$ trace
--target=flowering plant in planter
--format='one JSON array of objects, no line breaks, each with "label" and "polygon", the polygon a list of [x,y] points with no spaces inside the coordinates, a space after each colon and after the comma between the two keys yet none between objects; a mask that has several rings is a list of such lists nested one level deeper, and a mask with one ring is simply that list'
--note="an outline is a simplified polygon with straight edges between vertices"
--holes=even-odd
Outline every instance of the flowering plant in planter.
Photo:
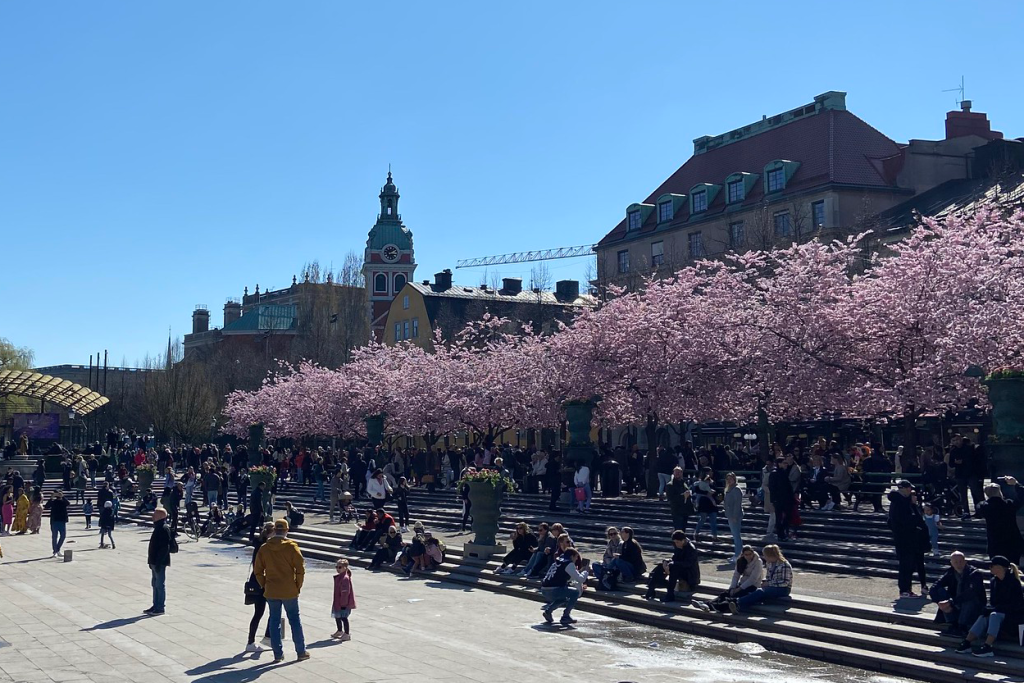
[{"label": "flowering plant in planter", "polygon": [[144,463],[135,468],[136,475],[147,473],[155,477],[157,470],[155,465],[148,463]]},{"label": "flowering plant in planter", "polygon": [[476,483],[487,483],[496,489],[502,486],[505,490],[514,491],[516,487],[515,483],[510,477],[499,471],[487,468],[478,470],[469,470],[456,485],[460,488],[463,484]]},{"label": "flowering plant in planter", "polygon": [[250,466],[248,471],[251,478],[253,475],[260,476],[276,477],[276,471],[274,468],[264,465]]}]

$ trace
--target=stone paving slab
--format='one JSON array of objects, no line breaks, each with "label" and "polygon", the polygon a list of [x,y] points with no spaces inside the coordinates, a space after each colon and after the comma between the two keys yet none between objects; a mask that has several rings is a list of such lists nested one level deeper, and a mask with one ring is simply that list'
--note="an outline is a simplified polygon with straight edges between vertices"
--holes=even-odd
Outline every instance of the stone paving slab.
[{"label": "stone paving slab", "polygon": [[335,627],[330,615],[333,567],[310,561],[301,602],[306,641],[313,658],[297,663],[290,638],[285,641],[286,663],[272,666],[272,652],[243,653],[252,608],[244,605],[242,587],[247,576],[250,552],[233,545],[216,542],[184,543],[168,569],[168,614],[149,618],[139,612],[150,604],[149,570],[144,563],[149,530],[127,525],[115,531],[117,550],[98,550],[98,536],[73,522],[67,547],[75,550],[73,563],[49,558],[49,534],[3,538],[5,557],[0,563],[0,636],[10,645],[0,648],[0,683],[102,682],[176,683],[184,681],[220,683],[344,681],[348,683],[450,681],[457,683],[497,683],[508,681],[664,682],[669,681],[878,681],[866,673],[769,653],[752,644],[730,645],[581,613],[576,630],[553,630],[541,626],[537,603],[428,579],[400,579],[392,574],[353,570],[358,607],[351,618],[353,640],[342,644],[329,639]]}]

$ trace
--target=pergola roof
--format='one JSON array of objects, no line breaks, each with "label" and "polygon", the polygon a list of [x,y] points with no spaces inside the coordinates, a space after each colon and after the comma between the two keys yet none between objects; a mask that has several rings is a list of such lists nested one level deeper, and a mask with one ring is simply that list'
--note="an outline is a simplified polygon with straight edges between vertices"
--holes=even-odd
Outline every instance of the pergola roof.
[{"label": "pergola roof", "polygon": [[85,415],[100,407],[109,403],[109,399],[86,387],[61,378],[27,371],[6,371],[0,371],[0,394],[11,394],[44,400],[74,411],[80,415]]}]

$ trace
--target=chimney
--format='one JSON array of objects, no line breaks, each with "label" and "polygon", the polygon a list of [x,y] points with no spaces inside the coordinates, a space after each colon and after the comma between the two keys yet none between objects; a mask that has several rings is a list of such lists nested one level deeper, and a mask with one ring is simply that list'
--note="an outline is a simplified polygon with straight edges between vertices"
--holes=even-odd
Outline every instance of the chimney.
[{"label": "chimney", "polygon": [[242,314],[242,308],[241,303],[234,299],[228,299],[223,308],[223,314],[224,320],[223,324],[225,327],[239,319]]},{"label": "chimney", "polygon": [[503,293],[511,295],[516,295],[522,292],[522,278],[503,278],[502,281],[503,285],[502,290]]},{"label": "chimney", "polygon": [[196,334],[207,332],[209,329],[210,312],[205,304],[201,304],[196,306],[192,316],[193,326],[192,333]]},{"label": "chimney", "polygon": [[947,112],[945,123],[946,140],[973,135],[981,137],[987,140],[1002,139],[1004,135],[1000,132],[991,130],[991,125],[985,113],[971,111],[972,104],[971,100],[962,100],[961,105],[961,110]]},{"label": "chimney", "polygon": [[437,291],[446,291],[452,287],[452,273],[450,269],[445,269],[441,272],[435,274],[435,282],[434,289]]},{"label": "chimney", "polygon": [[568,302],[575,301],[579,296],[579,282],[576,280],[561,280],[556,283],[555,295],[557,300],[564,302]]}]

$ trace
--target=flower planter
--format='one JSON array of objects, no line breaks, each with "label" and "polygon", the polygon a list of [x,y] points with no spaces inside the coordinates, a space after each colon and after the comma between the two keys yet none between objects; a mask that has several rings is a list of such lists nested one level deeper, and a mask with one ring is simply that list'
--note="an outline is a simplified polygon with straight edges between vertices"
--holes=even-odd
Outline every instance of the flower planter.
[{"label": "flower planter", "polygon": [[366,427],[368,445],[372,447],[378,445],[383,441],[383,437],[385,416],[383,415],[368,416],[364,419]]},{"label": "flower planter", "polygon": [[140,493],[151,489],[155,478],[155,472],[148,470],[137,470],[136,474],[139,486]]},{"label": "flower planter", "polygon": [[472,482],[468,482],[469,490],[469,499],[472,506],[471,513],[473,519],[472,528],[475,535],[474,543],[483,546],[494,546],[497,532],[500,513],[499,505],[502,491],[496,488],[489,482]]}]

